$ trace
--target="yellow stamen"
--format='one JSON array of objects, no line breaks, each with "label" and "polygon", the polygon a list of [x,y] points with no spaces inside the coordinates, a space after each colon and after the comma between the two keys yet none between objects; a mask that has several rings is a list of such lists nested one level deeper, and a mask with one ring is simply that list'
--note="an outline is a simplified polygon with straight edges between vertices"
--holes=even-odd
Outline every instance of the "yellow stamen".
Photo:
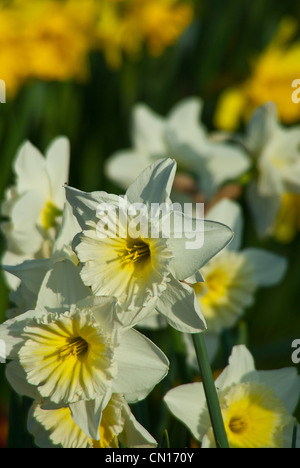
[{"label": "yellow stamen", "polygon": [[76,337],[69,340],[68,344],[62,347],[59,352],[59,356],[62,358],[77,357],[82,355],[85,354],[88,348],[88,344],[84,339],[80,337]]},{"label": "yellow stamen", "polygon": [[122,263],[127,266],[142,266],[149,260],[151,255],[150,248],[148,243],[141,239],[132,239],[127,239],[125,248],[120,251],[120,255]]},{"label": "yellow stamen", "polygon": [[44,229],[47,230],[51,228],[56,226],[56,218],[62,216],[62,211],[58,208],[50,201],[48,201],[45,206],[44,211],[43,209],[41,223]]}]

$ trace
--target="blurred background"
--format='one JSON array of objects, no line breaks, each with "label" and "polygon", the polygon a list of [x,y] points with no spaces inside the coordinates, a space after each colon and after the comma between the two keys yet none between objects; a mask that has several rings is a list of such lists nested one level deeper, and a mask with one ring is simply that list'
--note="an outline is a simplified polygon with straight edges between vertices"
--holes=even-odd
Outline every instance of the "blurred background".
[{"label": "blurred background", "polygon": [[[300,74],[300,4],[294,0],[253,0],[247,3],[236,0],[43,0],[0,0],[0,79],[6,83],[6,103],[0,103],[0,200],[4,197],[5,191],[14,181],[13,162],[20,144],[28,139],[43,152],[57,135],[67,135],[71,144],[70,184],[84,191],[103,190],[116,193],[123,192],[104,175],[104,162],[114,152],[131,146],[131,110],[137,102],[144,102],[164,117],[177,102],[186,97],[197,96],[204,100],[203,122],[208,129],[238,131],[244,127],[252,111],[270,99],[277,104],[280,120],[287,126],[300,123],[300,105],[291,104],[291,84]],[[290,259],[288,275],[279,287],[259,291],[255,306],[248,310],[243,320],[247,335],[247,342],[259,369],[273,369],[291,365],[291,342],[300,336],[300,240],[298,235],[290,244],[280,244],[273,240],[260,241],[256,235],[241,193],[240,200],[245,209],[246,223],[244,245],[259,246],[284,255]],[[177,337],[164,330],[147,333],[167,355],[172,363],[170,373],[159,388],[154,390],[148,400],[135,407],[136,416],[159,441],[166,426],[171,428],[172,417],[166,414],[161,398],[171,386],[198,376],[185,371],[184,352],[180,345],[174,346]],[[4,366],[0,364],[0,447],[33,444],[18,420],[22,415],[25,422],[26,403],[11,391],[5,379]],[[0,286],[0,322],[4,322],[9,304],[8,289],[2,276]],[[189,436],[179,422],[173,421],[172,447]],[[234,330],[224,338],[228,347],[239,339]],[[222,359],[215,366],[216,373],[226,364]],[[5,250],[5,239],[1,237],[1,252]],[[8,432],[9,420],[14,432],[13,437]],[[277,44],[282,54],[275,53]]]}]

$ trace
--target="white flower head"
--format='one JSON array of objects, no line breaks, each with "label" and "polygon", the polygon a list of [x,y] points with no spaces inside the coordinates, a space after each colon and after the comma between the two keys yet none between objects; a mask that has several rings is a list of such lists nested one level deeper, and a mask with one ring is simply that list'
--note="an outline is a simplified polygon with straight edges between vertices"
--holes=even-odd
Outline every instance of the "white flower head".
[{"label": "white flower head", "polygon": [[[195,332],[204,328],[203,319],[195,301],[195,295],[191,288],[181,281],[192,275],[225,246],[232,238],[232,231],[222,224],[194,218],[174,208],[170,199],[170,194],[177,164],[172,160],[167,159],[158,161],[146,169],[126,191],[126,200],[130,207],[143,205],[143,213],[133,220],[131,215],[123,217],[124,198],[102,192],[86,193],[66,186],[67,198],[83,231],[75,237],[74,248],[82,265],[81,274],[83,282],[90,287],[95,295],[112,295],[117,298],[120,309],[119,317],[124,326],[131,326],[139,322],[155,309],[162,313],[170,323],[180,330]],[[153,207],[157,208],[162,206],[167,207],[166,214],[160,217],[153,216]],[[102,218],[104,211],[99,210],[99,205],[106,208],[107,214]],[[143,227],[138,232],[138,224]]]},{"label": "white flower head", "polygon": [[133,123],[132,134],[133,148],[113,154],[108,160],[106,166],[106,175],[121,187],[127,189],[139,174],[154,161],[166,157],[174,158],[183,172],[196,175],[198,188],[204,193],[207,198],[211,197],[224,182],[233,180],[243,174],[249,168],[250,162],[245,152],[237,145],[224,141],[219,141],[211,136],[200,121],[203,104],[199,98],[191,97],[178,103],[170,112],[166,118],[161,117],[144,104],[137,104],[133,109]]},{"label": "white flower head", "polygon": [[36,401],[32,405],[28,418],[28,429],[33,434],[35,442],[40,448],[50,448],[54,447],[71,448],[104,448],[119,447],[119,440],[126,448],[147,448],[156,447],[157,443],[153,437],[138,422],[134,417],[123,395],[114,393],[103,410],[102,412],[100,424],[98,428],[99,437],[95,440],[91,435],[85,433],[76,422],[79,414],[83,411],[82,420],[86,411],[81,404],[75,404],[70,407],[63,407],[56,409],[46,409]]},{"label": "white flower head", "polygon": [[287,260],[283,257],[260,248],[242,248],[243,228],[243,217],[241,207],[235,201],[223,200],[208,212],[207,218],[226,224],[234,231],[234,239],[229,245],[207,263],[201,270],[205,282],[197,282],[192,285],[195,291],[201,309],[206,320],[208,332],[218,333],[235,325],[246,309],[254,304],[255,294],[259,288],[275,286],[282,280],[287,270]]},{"label": "white flower head", "polygon": [[[215,383],[217,389],[226,432],[230,448],[290,448],[292,440],[294,423],[293,414],[299,399],[300,378],[295,367],[269,371],[256,371],[252,355],[244,345],[234,346],[228,365],[217,379]],[[176,387],[167,393],[164,400],[170,411],[188,427],[196,439],[202,442],[202,448],[215,448],[215,443],[202,383],[193,383]]]},{"label": "white flower head", "polygon": [[70,152],[68,140],[64,137],[58,137],[52,142],[47,151],[45,157],[29,142],[25,142],[21,147],[17,155],[14,165],[16,180],[15,185],[7,191],[6,199],[2,206],[2,215],[8,218],[7,221],[3,222],[1,228],[5,235],[7,242],[7,249],[1,263],[14,265],[27,259],[45,257],[50,257],[53,243],[60,225],[65,199],[64,184],[68,182]]},{"label": "white flower head", "polygon": [[123,393],[128,402],[135,402],[145,397],[168,372],[168,361],[164,354],[149,340],[137,331],[121,327],[116,320],[116,299],[109,297],[97,297],[84,300],[76,306],[71,306],[70,310],[61,309],[54,312],[38,309],[26,312],[0,325],[0,339],[4,341],[6,346],[7,358],[12,361],[7,367],[7,378],[18,393],[45,399],[62,406],[81,401],[89,401],[100,397],[104,400],[112,393]]},{"label": "white flower head", "polygon": [[[298,229],[299,221],[300,185],[300,128],[295,126],[288,129],[279,123],[275,104],[269,102],[255,111],[248,125],[247,132],[243,142],[252,157],[257,173],[257,180],[253,181],[248,188],[247,197],[254,219],[258,234],[262,237],[274,236],[283,241],[289,241]],[[283,209],[285,215],[278,219]]]}]

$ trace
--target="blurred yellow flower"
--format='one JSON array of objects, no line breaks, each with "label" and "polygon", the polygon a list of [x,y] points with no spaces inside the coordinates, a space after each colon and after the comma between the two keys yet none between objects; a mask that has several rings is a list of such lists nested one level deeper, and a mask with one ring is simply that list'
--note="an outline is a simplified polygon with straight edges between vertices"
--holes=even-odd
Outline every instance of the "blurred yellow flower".
[{"label": "blurred yellow flower", "polygon": [[284,193],[281,198],[281,205],[277,217],[274,229],[274,238],[278,241],[284,243],[288,243],[292,241],[300,230],[300,195],[296,193]]},{"label": "blurred yellow flower", "polygon": [[161,54],[165,48],[173,43],[193,19],[193,10],[189,4],[175,0],[84,0],[67,0],[63,2],[56,0],[33,0],[29,2],[21,0],[0,4],[0,78],[6,82],[8,95],[14,95],[27,79],[36,78],[43,80],[85,80],[88,75],[88,55],[93,50],[101,50],[110,66],[114,68],[121,66],[123,53],[133,58],[141,50],[145,40],[150,54],[155,55]]},{"label": "blurred yellow flower", "polygon": [[249,78],[241,85],[227,89],[221,96],[216,111],[214,122],[217,128],[231,131],[235,130],[242,119],[247,121],[255,109],[260,106],[269,101],[274,102],[277,107],[279,119],[283,124],[291,124],[300,121],[300,106],[293,102],[292,97],[293,90],[292,85],[295,79],[300,78],[300,41],[295,42],[291,42],[295,31],[295,22],[289,18],[285,18],[282,22],[277,35],[266,49],[257,59],[253,61]]},{"label": "blurred yellow flower", "polygon": [[13,95],[27,78],[38,78],[44,80],[67,80],[72,78],[81,79],[85,78],[87,74],[86,56],[91,46],[90,31],[94,20],[95,10],[94,0],[87,0],[84,4],[78,0],[72,0],[65,2],[35,0],[27,3],[23,0],[17,0],[10,4],[5,4],[0,7],[0,48],[1,78],[6,82],[8,94]]},{"label": "blurred yellow flower", "polygon": [[156,56],[162,54],[166,47],[173,44],[183,31],[191,22],[193,18],[193,10],[191,4],[176,0],[104,0],[101,7],[97,33],[98,45],[103,50],[109,65],[115,68],[120,66],[122,62],[122,54],[125,53],[134,57],[139,53],[145,41],[150,54]]}]

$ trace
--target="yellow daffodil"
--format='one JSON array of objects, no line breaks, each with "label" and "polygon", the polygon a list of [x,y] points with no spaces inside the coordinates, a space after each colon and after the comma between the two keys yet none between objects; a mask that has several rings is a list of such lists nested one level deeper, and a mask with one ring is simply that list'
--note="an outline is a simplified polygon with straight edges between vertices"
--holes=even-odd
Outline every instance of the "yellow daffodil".
[{"label": "yellow daffodil", "polygon": [[292,99],[292,83],[300,76],[300,42],[291,42],[296,26],[295,22],[288,18],[283,20],[277,35],[270,44],[256,59],[252,60],[250,75],[248,79],[241,85],[224,91],[221,97],[216,111],[215,120],[216,126],[224,130],[232,131],[236,129],[242,120],[247,121],[256,108],[271,100],[277,106],[279,118],[283,123],[288,124],[297,123],[300,119],[300,107]]},{"label": "yellow daffodil", "polygon": [[191,22],[193,18],[193,7],[185,1],[171,0],[135,0],[115,2],[111,0],[69,0],[62,2],[58,0],[35,0],[28,2],[21,0],[15,0],[0,5],[0,49],[1,79],[5,81],[9,98],[15,95],[22,85],[30,79],[67,81],[68,80],[85,81],[89,75],[89,54],[93,51],[100,51],[104,54],[109,65],[115,68],[121,65],[123,53],[134,58],[146,42],[150,54],[160,55],[168,45],[172,45]]}]

